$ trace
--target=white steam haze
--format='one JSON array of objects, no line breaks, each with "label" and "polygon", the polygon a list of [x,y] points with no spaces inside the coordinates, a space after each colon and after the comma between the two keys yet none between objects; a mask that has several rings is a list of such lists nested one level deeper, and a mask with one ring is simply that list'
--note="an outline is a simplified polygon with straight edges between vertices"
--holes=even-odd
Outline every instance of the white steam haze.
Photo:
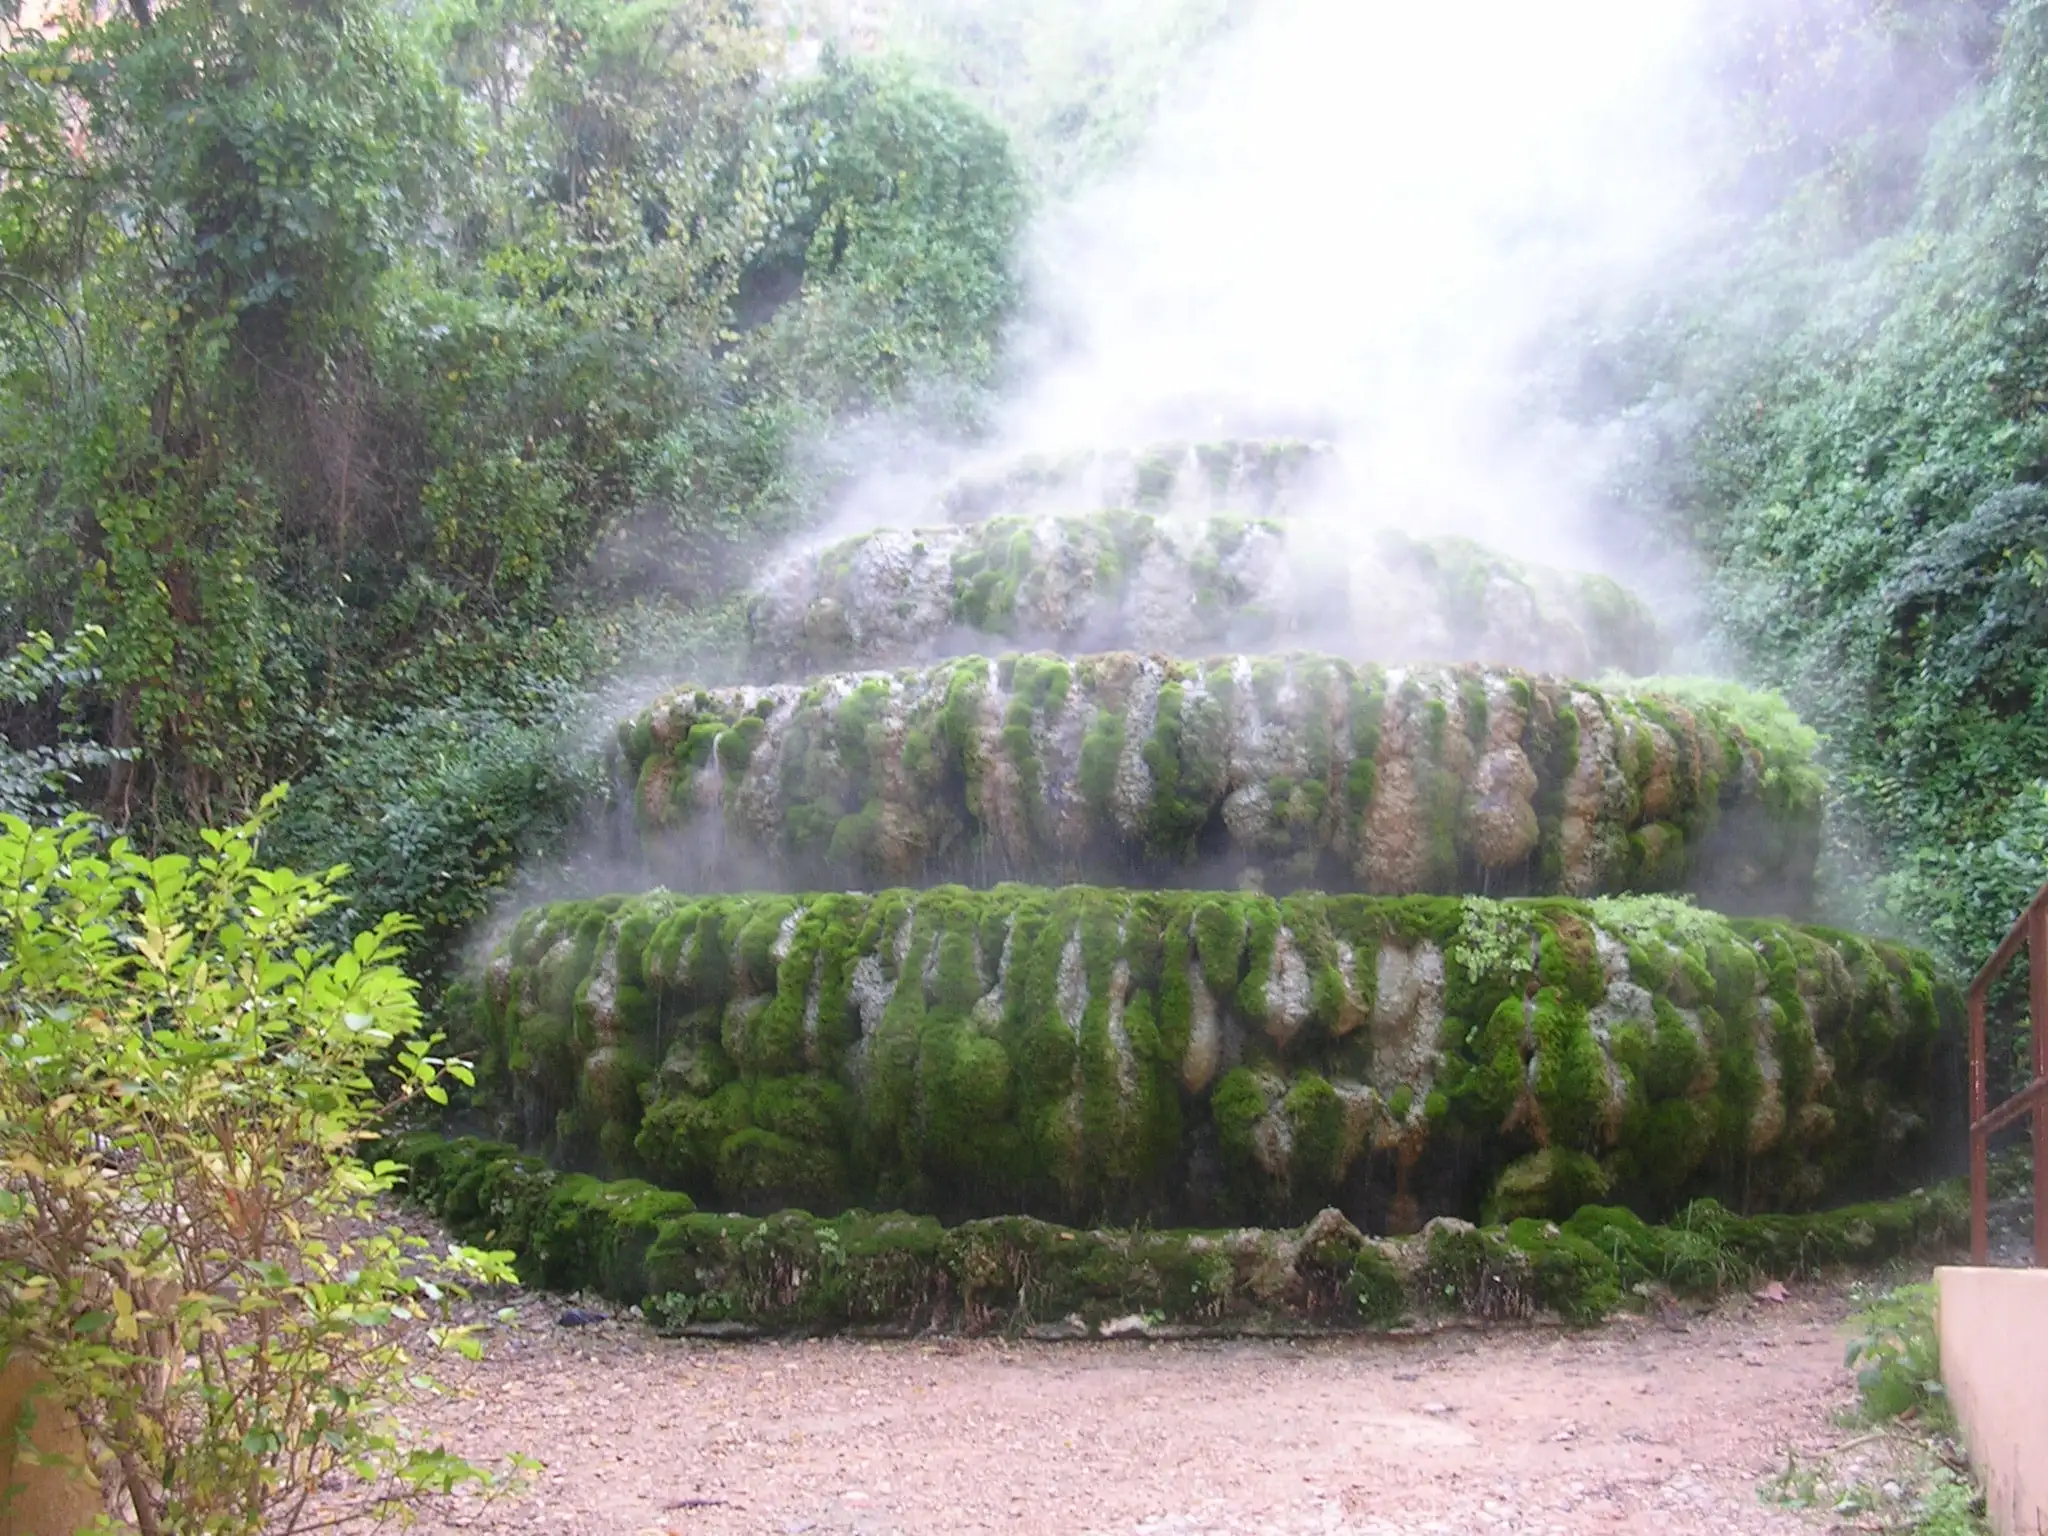
[{"label": "white steam haze", "polygon": [[[940,486],[1033,455],[1258,436],[1325,439],[1337,448],[1334,482],[1289,515],[1319,559],[1342,566],[1359,535],[1382,525],[1419,535],[1464,533],[1531,561],[1607,571],[1657,599],[1662,620],[1688,592],[1683,570],[1636,567],[1598,529],[1603,484],[1622,446],[1618,429],[1569,420],[1560,404],[1578,359],[1557,346],[1658,282],[1709,228],[1708,189],[1720,159],[1701,126],[1714,123],[1704,0],[1462,0],[1259,0],[1177,70],[1136,150],[1106,177],[1041,205],[1026,253],[1031,306],[1009,341],[1008,384],[987,437],[973,449],[899,437],[895,423],[859,424],[827,446],[832,461],[866,466],[804,546],[875,528],[941,520]],[[1064,69],[1200,8],[1212,21],[1220,0],[817,0],[859,47],[916,37],[922,24],[1017,5],[1043,6]],[[632,888],[645,877],[634,857],[593,845],[550,877],[549,892]],[[602,729],[682,679],[661,669],[619,677],[593,716]]]},{"label": "white steam haze", "polygon": [[[1268,0],[1181,72],[1135,156],[1110,178],[1042,211],[1031,241],[1033,312],[1012,342],[1015,382],[975,469],[1029,453],[1261,435],[1312,436],[1337,444],[1341,478],[1321,510],[1348,525],[1389,524],[1417,533],[1464,532],[1533,559],[1591,566],[1607,565],[1585,522],[1614,445],[1557,413],[1542,339],[1561,319],[1643,286],[1665,255],[1699,230],[1707,160],[1695,142],[1704,10],[1692,0],[1469,0],[1454,6],[1371,0]],[[851,496],[831,532],[931,515],[900,480],[876,481]],[[907,0],[912,12],[960,0]]]}]

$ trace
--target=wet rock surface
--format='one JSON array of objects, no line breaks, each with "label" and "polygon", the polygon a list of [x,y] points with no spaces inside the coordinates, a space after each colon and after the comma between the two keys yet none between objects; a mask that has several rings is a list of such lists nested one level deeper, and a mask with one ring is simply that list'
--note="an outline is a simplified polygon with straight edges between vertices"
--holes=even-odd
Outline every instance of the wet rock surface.
[{"label": "wet rock surface", "polygon": [[1243,516],[1286,515],[1329,489],[1338,462],[1334,444],[1314,438],[1268,437],[1156,443],[1140,447],[1083,449],[1004,460],[965,470],[941,487],[925,509],[937,523],[973,524],[1008,515],[1081,514],[1116,509],[1194,517],[1225,513]]},{"label": "wet rock surface", "polygon": [[897,665],[1013,646],[1076,652],[1124,647],[1186,656],[1222,648],[1311,647],[1355,660],[1473,661],[1581,676],[1657,671],[1667,648],[1648,605],[1609,577],[1519,562],[1461,537],[1417,539],[1398,532],[1276,520],[1113,512],[1079,516],[1005,516],[966,526],[879,530],[791,557],[762,578],[749,609],[753,673],[766,681],[852,666]]},{"label": "wet rock surface", "polygon": [[727,1210],[906,1208],[956,1216],[1028,1212],[1065,1218],[1283,1224],[1333,1202],[1379,1229],[1412,1230],[1427,1213],[1471,1214],[1490,1197],[1503,1217],[1563,1217],[1590,1200],[1663,1208],[1709,1191],[1756,1208],[1802,1208],[1916,1152],[1932,1116],[1932,1051],[1959,1004],[1922,953],[1820,929],[1718,918],[1676,902],[1510,903],[1444,898],[1289,897],[1014,887],[807,896],[614,898],[531,910],[471,980],[472,1037],[484,1043],[486,1091],[514,1139],[576,1165],[645,1176]]},{"label": "wet rock surface", "polygon": [[1088,880],[1134,884],[1510,895],[1686,890],[1727,911],[1799,911],[1806,905],[1818,852],[1821,801],[1811,745],[1769,728],[1768,702],[1727,687],[1601,687],[1511,670],[1445,666],[1387,669],[1309,653],[1183,661],[1128,651],[1068,659],[1036,653],[750,688],[679,688],[618,729],[614,760],[621,844],[644,859],[651,879],[691,890]]}]

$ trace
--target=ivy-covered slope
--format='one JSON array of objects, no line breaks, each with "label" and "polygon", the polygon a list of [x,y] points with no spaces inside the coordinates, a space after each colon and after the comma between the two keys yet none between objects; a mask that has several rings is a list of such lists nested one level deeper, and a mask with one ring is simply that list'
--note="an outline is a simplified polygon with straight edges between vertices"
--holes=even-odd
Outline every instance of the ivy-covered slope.
[{"label": "ivy-covered slope", "polygon": [[1921,954],[1824,930],[1712,916],[1670,899],[1546,903],[1005,888],[863,895],[609,898],[530,910],[473,978],[474,1030],[508,1133],[562,1162],[642,1175],[728,1210],[890,1204],[952,1216],[1027,1213],[1085,1219],[1249,1220],[1275,1226],[1334,1202],[1374,1230],[1411,1230],[1428,1214],[1560,1215],[1606,1193],[1649,1212],[1710,1192],[1756,1208],[1798,1207],[1842,1192],[1913,1155],[1929,1124],[1936,1039],[1957,1003]]},{"label": "ivy-covered slope", "polygon": [[[1873,916],[1936,941],[1959,970],[1982,963],[2048,870],[2048,386],[2048,176],[2048,3],[1927,8],[1946,22],[1977,13],[1993,57],[1929,139],[1925,159],[1893,173],[1905,216],[1874,241],[1846,243],[1823,222],[1824,211],[1855,206],[1867,152],[1834,156],[1783,235],[1737,268],[1726,287],[1671,323],[1691,352],[1645,387],[1647,415],[1700,424],[1639,505],[1672,507],[1706,559],[1710,613],[1752,675],[1783,688],[1827,735],[1843,840],[1869,858]],[[1992,1018],[1994,1073],[2027,1055],[2009,1042],[2021,1009]],[[1882,7],[1890,22],[1918,40],[1917,8]],[[1681,376],[1696,394],[1680,406],[1669,391]],[[1972,49],[1943,46],[1944,61],[1970,61]]]},{"label": "ivy-covered slope", "polygon": [[1461,538],[1415,540],[1403,535],[1274,520],[1111,512],[1085,516],[1002,516],[966,526],[880,530],[789,559],[758,584],[748,615],[755,675],[775,679],[848,666],[903,663],[989,648],[993,638],[1064,651],[1125,647],[1187,655],[1218,648],[1312,644],[1350,657],[1503,663],[1577,676],[1655,671],[1664,657],[1664,643],[1647,605],[1611,578],[1523,564]]},{"label": "ivy-covered slope", "polygon": [[892,674],[840,674],[809,684],[677,691],[618,729],[616,775],[653,873],[679,887],[789,889],[1012,879],[1175,885],[1213,883],[1394,893],[1469,891],[1497,895],[1687,890],[1732,911],[1802,910],[1818,848],[1820,794],[1810,738],[1759,696],[1683,682],[1623,693],[1505,670],[1439,666],[1388,670],[1321,656],[1224,657],[1196,663],[1114,652],[1070,661],[1036,654],[993,662],[975,657]]}]

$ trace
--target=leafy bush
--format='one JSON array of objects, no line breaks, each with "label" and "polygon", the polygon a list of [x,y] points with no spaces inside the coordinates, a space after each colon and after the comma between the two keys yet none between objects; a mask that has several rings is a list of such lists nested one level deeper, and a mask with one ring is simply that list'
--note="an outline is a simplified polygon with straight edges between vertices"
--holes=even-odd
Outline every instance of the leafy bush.
[{"label": "leafy bush", "polygon": [[1945,1423],[1950,1409],[1940,1377],[1939,1342],[1935,1314],[1937,1295],[1932,1283],[1894,1289],[1869,1297],[1852,1321],[1857,1333],[1846,1348],[1846,1364],[1856,1369],[1862,1416],[1868,1423],[1880,1423],[1919,1413]]},{"label": "leafy bush", "polygon": [[[1013,257],[1027,204],[1021,171],[1002,131],[952,93],[921,83],[907,71],[827,54],[819,74],[795,87],[777,114],[788,151],[790,196],[776,211],[772,234],[741,285],[742,320],[769,325],[769,345],[795,345],[811,398],[863,406],[897,397],[919,375],[948,369],[985,378],[993,364],[993,344],[1019,296]],[[797,304],[774,306],[778,292],[801,296]]]},{"label": "leafy bush", "polygon": [[[0,641],[104,625],[99,672],[73,684],[91,726],[133,766],[86,778],[81,797],[165,844],[248,805],[272,781],[316,777],[334,750],[395,767],[409,749],[372,736],[401,711],[463,706],[507,674],[584,682],[594,675],[532,641],[648,593],[695,614],[718,603],[837,483],[810,448],[840,421],[930,395],[977,400],[1012,308],[1024,182],[1003,132],[964,101],[898,70],[838,63],[811,75],[785,67],[784,40],[757,8],[721,0],[549,0],[536,6],[341,0],[310,16],[283,0],[159,0],[117,13],[67,10],[33,30],[0,5],[0,108],[9,150],[0,203]],[[46,707],[0,720],[18,750],[58,750],[60,721]],[[464,878],[438,857],[426,878]]]},{"label": "leafy bush", "polygon": [[79,692],[100,677],[94,660],[105,631],[91,625],[61,644],[42,631],[30,635],[0,661],[0,724],[10,715],[27,720],[55,713],[56,729],[22,731],[29,744],[17,747],[0,734],[0,813],[39,819],[72,809],[88,771],[104,768],[123,756],[92,740],[82,729],[75,710]]},{"label": "leafy bush", "polygon": [[[486,1476],[457,1457],[407,1443],[392,1412],[418,1385],[402,1336],[405,1325],[433,1317],[451,1282],[509,1278],[508,1256],[454,1248],[444,1257],[374,1220],[374,1203],[398,1170],[357,1160],[362,1139],[397,1101],[446,1098],[443,1080],[469,1077],[421,1032],[413,985],[394,963],[405,922],[388,917],[336,951],[307,947],[312,928],[336,901],[327,881],[256,864],[257,823],[206,835],[202,857],[148,857],[76,820],[43,830],[0,816],[0,1283],[11,1301],[0,1321],[0,1360],[26,1355],[48,1379],[39,1405],[75,1419],[123,1517],[148,1536],[241,1536],[305,1530],[333,1519],[309,1506],[324,1481],[337,1480],[363,1512],[400,1508]],[[446,1328],[436,1341],[472,1352],[465,1330]]]},{"label": "leafy bush", "polygon": [[564,695],[555,706],[521,710],[493,703],[420,709],[387,726],[344,724],[330,734],[323,764],[288,798],[267,836],[270,856],[310,867],[349,866],[338,886],[349,899],[326,918],[327,932],[358,925],[370,914],[402,910],[414,918],[410,947],[433,968],[466,924],[486,913],[522,858],[557,852],[602,795],[602,760],[576,740],[576,697]]},{"label": "leafy bush", "polygon": [[1161,97],[1188,58],[1252,12],[1241,0],[1127,0],[1111,7],[1080,0],[1038,0],[1026,7],[1007,0],[960,0],[938,7],[902,0],[848,6],[829,0],[811,0],[809,8],[820,21],[856,17],[862,26],[879,26],[890,43],[905,50],[1008,126],[1041,182],[1062,190],[1102,174],[1133,148],[1153,122]]}]

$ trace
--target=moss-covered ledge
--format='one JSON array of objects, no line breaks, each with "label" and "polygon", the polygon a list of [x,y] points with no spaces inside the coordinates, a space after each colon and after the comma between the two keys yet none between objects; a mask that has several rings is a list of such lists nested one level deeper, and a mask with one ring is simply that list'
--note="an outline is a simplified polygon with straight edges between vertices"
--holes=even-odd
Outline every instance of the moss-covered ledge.
[{"label": "moss-covered ledge", "polygon": [[791,557],[770,570],[754,589],[748,611],[751,675],[769,681],[850,667],[898,665],[1002,645],[1063,650],[1124,648],[1187,655],[1306,642],[1355,659],[1497,662],[1577,676],[1654,673],[1666,650],[1647,603],[1608,577],[1527,564],[1462,538],[1423,538],[1323,521],[1113,511],[1082,515],[1008,515],[969,525],[881,529]]},{"label": "moss-covered ledge", "polygon": [[1198,662],[1121,652],[1082,657],[967,658],[894,673],[837,674],[803,685],[678,689],[618,728],[613,757],[622,838],[644,857],[650,876],[693,890],[1092,880],[1155,885],[1223,883],[1267,889],[1513,895],[1688,891],[1721,911],[1804,911],[1819,846],[1821,786],[1812,737],[1779,701],[1722,684],[1672,680],[1607,688],[1499,668],[1423,666],[1389,670],[1321,655],[1226,656]]},{"label": "moss-covered ledge", "polygon": [[642,896],[542,906],[525,913],[457,996],[502,1134],[565,1165],[646,1178],[727,1210],[902,1206],[955,1219],[1014,1211],[1074,1222],[1289,1225],[1333,1204],[1378,1227],[1410,1232],[1431,1215],[1564,1216],[1584,1202],[1610,1199],[1655,1217],[1701,1194],[1776,1210],[1806,1208],[1910,1177],[1932,1119],[1937,1042],[1960,1021],[1957,995],[1923,953],[1820,928],[1719,917],[1667,898],[1521,902],[1009,887],[806,896]]},{"label": "moss-covered ledge", "polygon": [[1624,1210],[1588,1205],[1560,1224],[1528,1219],[1486,1228],[1441,1219],[1410,1239],[1368,1239],[1334,1210],[1293,1231],[1077,1230],[1015,1216],[944,1226],[932,1217],[854,1212],[824,1220],[796,1210],[758,1218],[695,1212],[686,1197],[558,1172],[504,1144],[415,1133],[387,1149],[409,1168],[407,1193],[464,1240],[512,1249],[531,1284],[641,1307],[656,1324],[729,1333],[953,1330],[1080,1338],[1143,1334],[1390,1330],[1460,1319],[1507,1321],[1546,1315],[1587,1325],[1663,1292],[1710,1297],[1765,1275],[1786,1279],[1842,1266],[1866,1266],[1956,1243],[1967,1226],[1966,1196],[1948,1184],[1888,1201],[1805,1215],[1738,1217],[1711,1200],[1692,1203],[1668,1225],[1650,1226]]}]

